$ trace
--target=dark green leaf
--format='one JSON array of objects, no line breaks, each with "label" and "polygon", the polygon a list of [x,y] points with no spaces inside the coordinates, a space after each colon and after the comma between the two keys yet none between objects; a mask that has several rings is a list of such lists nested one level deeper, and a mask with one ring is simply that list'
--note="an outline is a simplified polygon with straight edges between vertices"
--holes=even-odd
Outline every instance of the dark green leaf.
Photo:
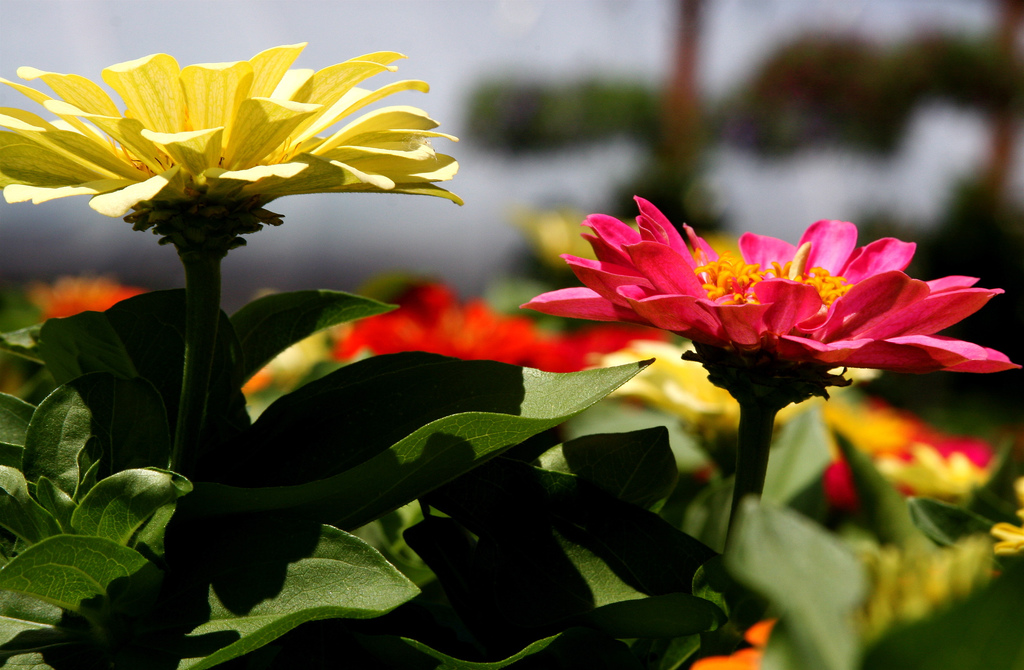
[{"label": "dark green leaf", "polygon": [[102,537],[121,544],[126,544],[135,532],[156,510],[190,492],[192,487],[186,479],[172,472],[152,469],[131,469],[118,472],[100,481],[81,499],[70,520],[75,533]]},{"label": "dark green leaf", "polygon": [[813,668],[817,670],[852,670],[857,656],[857,635],[853,628],[851,612],[864,596],[866,581],[858,560],[842,542],[819,526],[792,511],[747,499],[741,509],[742,513],[737,538],[725,555],[725,567],[739,581],[768,598],[774,608],[789,625],[785,630],[773,631],[769,652],[776,646],[792,645],[798,663],[786,667]]},{"label": "dark green leaf", "polygon": [[921,532],[913,525],[905,499],[876,469],[869,456],[850,444],[841,434],[837,434],[837,441],[845,459],[849,463],[860,505],[860,512],[868,526],[875,534],[880,543],[904,544],[923,540]]},{"label": "dark green leaf", "polygon": [[984,486],[974,489],[966,505],[969,510],[996,521],[1016,524],[1019,520],[1016,515],[1017,507],[1014,485],[1016,479],[1023,475],[1012,445],[1007,444],[1000,450],[991,474]]},{"label": "dark green leaf", "polygon": [[659,427],[624,433],[590,435],[571,440],[550,450],[541,456],[539,463],[543,469],[573,474],[594,484],[623,501],[647,508],[669,496],[679,478],[676,463],[669,441],[667,428]]},{"label": "dark green leaf", "polygon": [[341,530],[300,519],[262,516],[229,524],[211,523],[205,532],[191,532],[187,552],[173,557],[174,577],[145,629],[149,632],[140,644],[187,660],[180,667],[202,670],[255,650],[302,623],[327,618],[369,618],[382,615],[415,596],[419,590],[369,545]]},{"label": "dark green leaf", "polygon": [[308,290],[269,295],[250,302],[230,317],[240,342],[243,354],[243,378],[248,379],[275,356],[293,344],[317,332],[335,325],[389,311],[395,307],[371,299],[336,291]]},{"label": "dark green leaf", "polygon": [[39,503],[58,521],[63,532],[72,533],[71,524],[71,517],[77,505],[70,495],[57,487],[48,477],[42,476],[35,482],[35,489],[34,494]]},{"label": "dark green leaf", "polygon": [[0,393],[0,441],[9,445],[24,446],[28,427],[36,407],[14,396]]},{"label": "dark green leaf", "polygon": [[0,466],[0,525],[30,544],[38,542],[44,538],[61,532],[60,526],[55,518],[29,495],[28,486],[23,474],[17,469],[6,466]]},{"label": "dark green leaf", "polygon": [[961,538],[970,535],[980,533],[988,534],[994,522],[964,508],[940,501],[926,498],[910,498],[907,502],[911,518],[916,527],[936,543],[945,546],[951,545]]},{"label": "dark green leaf", "polygon": [[[668,598],[660,600],[647,597],[689,593],[694,573],[714,552],[675,529],[656,515],[617,499],[575,476],[542,470],[518,461],[500,458],[452,482],[427,498],[428,503],[451,516],[480,538],[473,561],[475,573],[469,591],[493,596],[493,610],[514,626],[535,627],[573,620],[598,625],[614,637],[636,637],[646,628],[649,636],[661,636],[669,630],[663,616]],[[714,604],[700,599],[675,599],[677,620],[668,634],[674,636],[712,629],[723,616]],[[606,612],[601,608],[618,603]]]},{"label": "dark green leaf", "polygon": [[[423,354],[380,356],[345,368],[319,382],[313,382],[275,404],[240,439],[239,458],[261,469],[265,483],[306,478],[314,481],[261,488],[245,488],[198,482],[195,491],[182,501],[182,510],[196,516],[266,510],[284,509],[345,528],[357,528],[445,483],[531,436],[552,427],[598,401],[639,371],[644,363],[565,374],[547,373],[489,361],[461,361]],[[282,445],[292,445],[287,459],[280,459]],[[283,401],[289,409],[274,411]]]},{"label": "dark green leaf", "polygon": [[91,373],[75,379],[59,387],[40,404],[29,426],[24,457],[24,472],[31,482],[45,475],[65,492],[76,497],[85,490],[78,489],[88,467],[98,464],[97,477],[102,478],[121,470],[146,467],[167,467],[170,453],[170,441],[167,420],[160,397],[152,385],[142,379],[120,379],[106,373]]},{"label": "dark green leaf", "polygon": [[12,467],[20,470],[23,466],[23,456],[24,448],[21,446],[0,442],[0,465]]},{"label": "dark green leaf", "polygon": [[38,343],[41,324],[36,324],[15,331],[0,333],[0,350],[9,352],[37,362],[42,362],[42,358],[38,350]]},{"label": "dark green leaf", "polygon": [[52,667],[44,662],[42,653],[58,647],[88,643],[87,630],[66,624],[62,609],[41,600],[10,591],[0,592],[0,661],[7,659],[1,667],[6,668],[26,667],[41,670]]},{"label": "dark green leaf", "polygon": [[0,570],[0,588],[35,597],[101,624],[109,609],[135,615],[147,609],[159,588],[162,574],[155,566],[133,550],[102,538],[77,535],[60,534],[49,537],[29,547]]},{"label": "dark green leaf", "polygon": [[404,637],[380,635],[356,635],[357,642],[375,655],[387,670],[497,670],[513,665],[518,670],[576,670],[584,668],[588,670],[641,670],[641,666],[621,642],[585,628],[570,628],[562,633],[533,642],[520,651],[500,661],[486,662],[460,660],[439,652],[420,642]]},{"label": "dark green leaf", "polygon": [[989,670],[1021,670],[1024,666],[1024,638],[1021,620],[1021,599],[1024,592],[1024,560],[1013,565],[987,586],[951,608],[920,621],[895,629],[868,650],[861,666],[864,670],[964,670],[970,668]]},{"label": "dark green leaf", "polygon": [[[91,372],[106,372],[122,378],[142,377],[155,387],[163,401],[169,425],[174,425],[179,401],[184,354],[185,290],[148,292],[122,301],[103,313],[87,312],[65,318],[48,320],[43,328],[40,351],[59,385]],[[212,417],[211,434],[218,440],[232,435],[247,424],[241,387],[241,351],[228,317],[222,313],[218,329],[218,336],[210,386],[208,416]]]}]

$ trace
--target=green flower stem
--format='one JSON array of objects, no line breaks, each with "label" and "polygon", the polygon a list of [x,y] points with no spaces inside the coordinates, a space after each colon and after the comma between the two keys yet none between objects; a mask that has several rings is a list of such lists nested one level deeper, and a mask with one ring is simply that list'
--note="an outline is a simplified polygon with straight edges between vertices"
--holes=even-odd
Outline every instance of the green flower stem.
[{"label": "green flower stem", "polygon": [[171,459],[171,469],[186,477],[191,477],[198,458],[198,448],[203,427],[220,313],[221,275],[220,266],[224,253],[202,250],[198,251],[183,251],[179,254],[185,269],[186,291],[186,312],[184,369],[174,442]]},{"label": "green flower stem", "polygon": [[763,490],[767,468],[775,418],[779,408],[775,402],[761,402],[756,398],[751,397],[740,401],[740,412],[737,457],[734,488],[730,513],[726,547],[729,547],[735,534],[738,509],[743,498],[749,495],[754,495],[759,499]]}]

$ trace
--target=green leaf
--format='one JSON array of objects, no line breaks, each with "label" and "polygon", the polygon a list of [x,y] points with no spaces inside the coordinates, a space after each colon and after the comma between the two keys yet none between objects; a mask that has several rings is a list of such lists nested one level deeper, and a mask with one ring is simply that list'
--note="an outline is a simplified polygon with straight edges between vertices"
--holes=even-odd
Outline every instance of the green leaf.
[{"label": "green leaf", "polygon": [[243,354],[243,378],[248,379],[280,352],[308,336],[335,325],[389,311],[396,307],[371,299],[336,291],[309,290],[269,295],[250,302],[230,317],[240,342]]},{"label": "green leaf", "polygon": [[1021,670],[1024,666],[1024,638],[1021,621],[1021,597],[1024,592],[1024,561],[1018,561],[982,589],[948,609],[925,619],[894,629],[868,650],[861,665],[864,670],[962,670],[970,668],[989,670]]},{"label": "green leaf", "polygon": [[0,442],[17,446],[24,446],[28,427],[36,407],[14,396],[0,393]]},{"label": "green leaf", "polygon": [[29,544],[37,543],[44,538],[62,532],[59,523],[48,511],[37,503],[29,494],[27,482],[19,470],[6,466],[0,466],[0,525]]},{"label": "green leaf", "polygon": [[89,311],[69,317],[46,320],[40,332],[39,351],[46,365],[59,385],[90,372],[107,372],[122,378],[137,377],[138,373],[122,341],[104,313]]},{"label": "green leaf", "polygon": [[42,652],[47,652],[47,657],[53,657],[55,649],[75,646],[77,651],[90,643],[87,629],[73,621],[65,621],[64,613],[60,608],[32,597],[9,591],[2,591],[0,595],[0,660],[7,659],[2,668],[24,667],[42,670],[53,667],[44,661]]},{"label": "green leaf", "polygon": [[121,470],[151,466],[167,468],[170,451],[169,428],[161,399],[151,384],[143,379],[119,379],[107,373],[91,373],[75,379],[57,388],[40,405],[29,424],[23,461],[25,475],[31,482],[45,475],[62,490],[76,498],[85,491],[78,488],[89,467],[98,464],[98,476],[102,478]]},{"label": "green leaf", "polygon": [[38,343],[41,324],[37,324],[21,329],[0,334],[0,350],[6,351],[37,362],[42,362],[42,358],[38,350]]},{"label": "green leaf", "polygon": [[259,648],[302,623],[327,618],[370,618],[382,615],[414,597],[420,591],[372,547],[342,530],[304,520],[277,516],[262,516],[228,524],[216,522],[188,534],[190,546],[174,558],[173,579],[149,621],[142,629],[147,633],[138,645],[160,652],[171,653],[183,660],[177,667],[195,670],[208,668]]},{"label": "green leaf", "polygon": [[132,469],[118,472],[98,482],[81,500],[71,519],[71,524],[75,533],[100,537],[125,545],[140,526],[161,507],[176,500],[191,491],[191,484],[184,477],[168,471],[151,469]]},{"label": "green leaf", "polygon": [[668,497],[674,488],[678,479],[675,457],[669,444],[668,431],[663,426],[626,433],[615,433],[584,436],[552,448],[540,457],[539,464],[543,469],[573,474],[592,483],[623,501],[647,508]]},{"label": "green leaf", "polygon": [[[494,612],[514,626],[533,627],[572,622],[595,625],[614,637],[647,637],[676,636],[712,629],[725,618],[715,605],[702,599],[688,597],[695,572],[714,553],[652,513],[616,499],[590,483],[572,475],[542,470],[512,459],[498,459],[450,483],[427,498],[427,502],[459,522],[480,539],[472,559],[473,581],[465,585],[471,594],[489,594]],[[666,611],[675,608],[674,620],[666,619]],[[475,615],[462,614],[469,625]],[[448,574],[437,570],[442,582]]]},{"label": "green leaf", "polygon": [[923,535],[912,522],[905,498],[887,481],[875,467],[869,456],[850,444],[841,434],[836,434],[837,441],[845,459],[849,463],[853,477],[854,484],[860,504],[860,513],[881,543],[905,544],[924,540]]},{"label": "green leaf", "polygon": [[63,532],[72,534],[71,523],[71,518],[77,505],[71,496],[57,487],[48,477],[42,476],[35,482],[34,495],[42,507],[46,509],[58,522]]},{"label": "green leaf", "polygon": [[[858,641],[852,622],[851,611],[865,595],[866,581],[858,560],[841,541],[816,524],[789,510],[747,499],[741,509],[740,526],[734,543],[724,555],[726,568],[737,580],[766,597],[788,626],[773,632],[764,667],[795,667],[819,670],[851,670],[856,660]],[[769,665],[773,649],[785,647],[795,655],[790,664]]]},{"label": "green leaf", "polygon": [[[239,470],[247,463],[260,468],[266,488],[245,488],[198,481],[193,493],[181,501],[181,511],[196,516],[284,509],[347,529],[357,528],[417,498],[530,437],[556,425],[593,404],[637,373],[644,363],[565,374],[550,373],[487,361],[462,361],[424,354],[381,356],[344,368],[274,403],[238,441]],[[295,445],[285,460],[279,456],[282,444]],[[272,485],[282,480],[299,483]]]},{"label": "green leaf", "polygon": [[932,499],[915,497],[908,500],[908,507],[911,518],[916,527],[936,543],[943,546],[951,545],[961,538],[978,533],[988,534],[991,528],[995,523],[967,509]]},{"label": "green leaf", "polygon": [[105,619],[108,608],[128,614],[137,614],[148,609],[160,585],[163,573],[134,550],[102,538],[78,535],[61,534],[49,537],[29,547],[0,570],[0,590],[8,590],[37,598],[100,623]]},{"label": "green leaf", "polygon": [[831,461],[827,429],[822,419],[820,407],[804,411],[786,423],[772,445],[764,487],[763,498],[771,502],[787,503],[811,485],[821,481],[822,474]]},{"label": "green leaf", "polygon": [[575,670],[583,667],[589,670],[641,670],[641,666],[622,643],[607,636],[586,628],[571,628],[556,635],[535,641],[516,653],[502,660],[489,662],[461,660],[440,652],[420,642],[409,638],[389,635],[354,635],[360,645],[374,654],[377,660],[386,664],[382,667],[406,670],[499,670],[517,663],[516,668],[539,670]]},{"label": "green leaf", "polygon": [[[169,425],[174,425],[177,415],[184,357],[185,291],[179,290],[146,292],[120,302],[103,313],[89,312],[47,321],[41,334],[40,352],[59,385],[91,372],[105,372],[121,378],[142,377],[155,387],[163,401]],[[212,420],[211,434],[218,440],[238,432],[248,421],[241,392],[241,351],[228,317],[222,313],[218,329],[207,411]]]}]

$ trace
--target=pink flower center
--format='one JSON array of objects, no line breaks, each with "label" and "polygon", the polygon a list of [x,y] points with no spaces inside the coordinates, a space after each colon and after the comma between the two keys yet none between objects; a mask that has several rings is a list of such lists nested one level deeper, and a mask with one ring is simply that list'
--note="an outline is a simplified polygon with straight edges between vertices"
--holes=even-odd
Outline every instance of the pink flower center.
[{"label": "pink flower center", "polygon": [[748,264],[741,260],[733,258],[727,251],[718,260],[709,262],[696,268],[696,272],[702,283],[710,299],[721,304],[736,304],[759,303],[752,289],[759,282],[768,278],[781,278],[799,282],[812,286],[820,294],[823,304],[829,306],[836,299],[845,294],[852,286],[843,276],[831,276],[827,270],[817,267],[800,269],[798,261],[789,261],[783,265],[774,261],[771,268],[762,271],[759,264]]}]

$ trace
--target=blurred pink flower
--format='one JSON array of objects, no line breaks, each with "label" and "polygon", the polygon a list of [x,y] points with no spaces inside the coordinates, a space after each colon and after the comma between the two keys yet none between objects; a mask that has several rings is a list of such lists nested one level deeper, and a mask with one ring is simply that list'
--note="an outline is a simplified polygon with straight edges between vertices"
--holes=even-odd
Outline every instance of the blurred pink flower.
[{"label": "blurred pink flower", "polygon": [[916,245],[887,237],[857,248],[857,228],[849,222],[823,220],[810,225],[796,246],[772,237],[746,233],[738,240],[742,259],[717,252],[688,226],[684,226],[685,239],[656,207],[637,196],[639,231],[610,216],[593,214],[583,222],[594,234],[586,235],[599,260],[563,256],[585,287],[561,289],[538,296],[523,306],[552,315],[650,325],[682,335],[699,344],[786,361],[920,373],[935,371],[994,372],[1020,367],[996,350],[934,334],[970,315],[1003,290],[974,288],[975,278],[952,276],[926,282],[914,279],[903,273],[914,253]]}]

